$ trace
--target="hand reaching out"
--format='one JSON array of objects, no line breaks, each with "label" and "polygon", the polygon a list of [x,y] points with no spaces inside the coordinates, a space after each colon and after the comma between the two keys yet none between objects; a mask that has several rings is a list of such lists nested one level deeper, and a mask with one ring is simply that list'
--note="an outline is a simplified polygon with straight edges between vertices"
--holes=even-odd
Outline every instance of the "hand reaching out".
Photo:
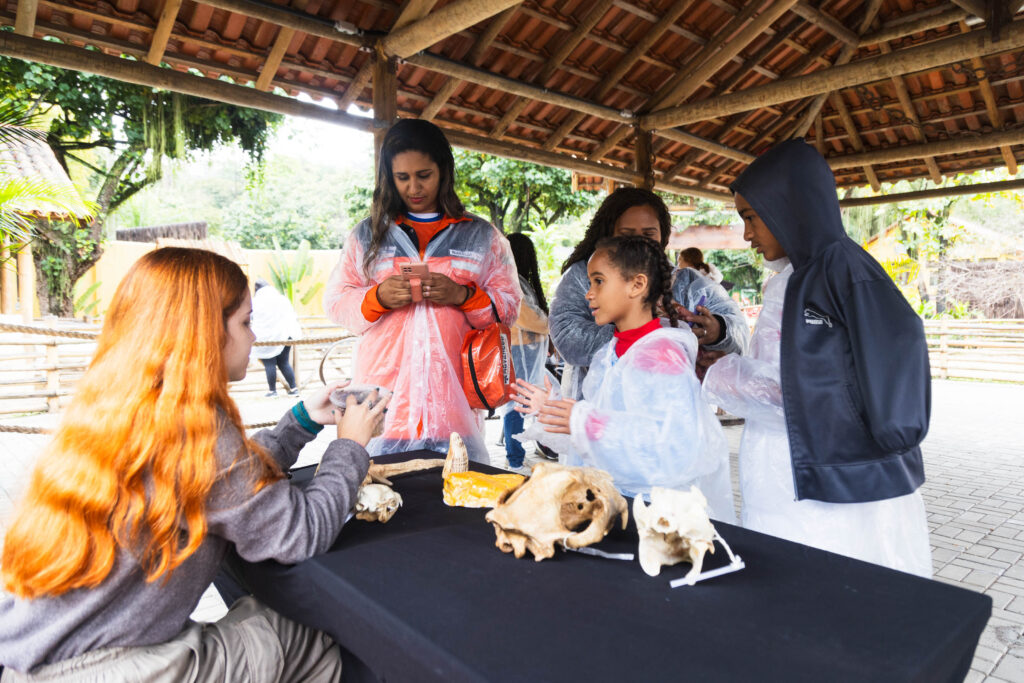
[{"label": "hand reaching out", "polygon": [[516,384],[517,393],[512,395],[512,400],[517,403],[515,410],[523,414],[538,414],[543,406],[548,401],[552,390],[552,386],[549,379],[545,377],[545,386],[543,389],[521,379],[517,379]]}]

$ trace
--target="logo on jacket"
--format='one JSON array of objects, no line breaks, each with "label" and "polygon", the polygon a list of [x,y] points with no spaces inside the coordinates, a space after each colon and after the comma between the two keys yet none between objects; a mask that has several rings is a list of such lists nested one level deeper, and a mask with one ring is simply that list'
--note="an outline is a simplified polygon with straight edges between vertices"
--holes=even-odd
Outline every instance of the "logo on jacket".
[{"label": "logo on jacket", "polygon": [[462,250],[451,248],[449,251],[450,256],[455,257],[474,260],[475,261],[483,261],[484,255],[478,252]]},{"label": "logo on jacket", "polygon": [[830,328],[833,326],[832,322],[829,316],[813,309],[814,308],[805,308],[804,310],[805,324],[812,325],[825,325]]}]

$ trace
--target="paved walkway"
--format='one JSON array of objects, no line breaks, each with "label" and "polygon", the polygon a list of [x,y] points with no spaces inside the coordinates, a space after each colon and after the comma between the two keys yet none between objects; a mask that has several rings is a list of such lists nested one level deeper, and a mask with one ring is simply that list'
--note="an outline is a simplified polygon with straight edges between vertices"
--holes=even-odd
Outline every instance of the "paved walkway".
[{"label": "paved walkway", "polygon": [[[932,427],[924,445],[927,481],[922,490],[927,506],[936,579],[989,594],[994,600],[993,615],[981,639],[967,682],[1024,682],[1024,518],[1024,385],[934,381]],[[45,437],[0,433],[0,532],[12,506],[12,500],[26,483],[28,471],[45,442]],[[239,404],[244,419],[251,423],[275,419],[292,404],[285,396],[274,399],[243,399]],[[226,609],[213,590],[207,592],[193,616],[200,620],[216,620]],[[316,463],[330,439],[330,430],[326,430],[302,452],[298,465]],[[487,421],[487,440],[495,466],[503,465],[504,450],[496,445],[500,430],[500,420]],[[735,481],[735,455],[743,427],[730,427],[725,429],[732,449]],[[22,424],[52,426],[55,420],[51,415],[18,421]],[[528,465],[537,459],[531,454]]]}]

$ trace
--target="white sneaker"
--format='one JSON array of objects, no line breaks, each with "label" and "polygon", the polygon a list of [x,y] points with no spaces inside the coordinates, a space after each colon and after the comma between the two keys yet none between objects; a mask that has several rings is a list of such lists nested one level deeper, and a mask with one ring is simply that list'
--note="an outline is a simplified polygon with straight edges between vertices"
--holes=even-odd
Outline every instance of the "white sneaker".
[{"label": "white sneaker", "polygon": [[510,472],[522,475],[528,477],[532,474],[532,465],[524,463],[522,466],[516,467],[507,466],[507,468]]}]

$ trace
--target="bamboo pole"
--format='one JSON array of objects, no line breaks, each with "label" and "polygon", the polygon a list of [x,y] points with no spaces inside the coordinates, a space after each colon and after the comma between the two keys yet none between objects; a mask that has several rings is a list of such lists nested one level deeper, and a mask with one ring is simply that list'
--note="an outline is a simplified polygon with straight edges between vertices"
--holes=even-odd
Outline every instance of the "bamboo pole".
[{"label": "bamboo pole", "polygon": [[20,248],[17,254],[17,271],[19,300],[22,318],[25,323],[31,323],[34,317],[35,297],[35,271],[32,253],[31,244],[27,243]]},{"label": "bamboo pole", "polygon": [[151,39],[150,46],[146,59],[147,63],[154,65],[159,65],[164,55],[182,0],[165,0],[156,28]]},{"label": "bamboo pole", "polygon": [[17,11],[15,23],[15,33],[24,36],[31,37],[34,33],[39,0],[18,0],[17,5]]},{"label": "bamboo pole", "polygon": [[438,42],[496,14],[515,4],[521,0],[456,0],[438,10],[415,22],[390,33],[380,41],[380,49],[386,55],[406,58]]},{"label": "bamboo pole", "polygon": [[932,141],[922,144],[901,146],[874,150],[860,154],[848,155],[826,158],[832,170],[849,168],[866,164],[881,164],[921,158],[926,155],[938,156],[965,153],[995,148],[1005,145],[1015,145],[1024,144],[1024,129],[1012,129],[1005,131],[988,133],[979,136],[971,135],[964,135],[941,141]]},{"label": "bamboo pole", "polygon": [[1024,178],[1006,181],[999,181],[988,183],[943,187],[911,192],[882,195],[871,197],[863,197],[844,199],[839,202],[841,207],[863,206],[890,203],[899,203],[931,198],[989,193],[1024,189]]},{"label": "bamboo pole", "polygon": [[976,16],[986,21],[989,15],[984,0],[952,0],[953,4],[954,4],[971,14]]},{"label": "bamboo pole", "polygon": [[[891,80],[905,116],[911,121],[911,134],[918,142],[923,143],[928,142],[923,132],[918,114],[902,76],[895,76]],[[942,174],[933,156],[925,156],[924,160],[932,181],[936,184],[942,183]],[[887,42],[883,42],[878,45],[880,50],[884,55],[892,51]]]},{"label": "bamboo pole", "polygon": [[18,299],[18,293],[17,289],[18,283],[16,265],[16,258],[10,251],[9,245],[3,244],[0,248],[0,313],[7,315],[15,315]]},{"label": "bamboo pole", "polygon": [[[1003,121],[983,60],[977,57],[971,60],[972,68],[978,81],[979,88],[992,126],[995,130],[1001,130],[1003,126]],[[999,148],[1005,162],[1008,173],[1015,176],[1019,170],[1012,150],[1009,145],[1004,145]],[[962,21],[959,25],[962,33],[966,33],[970,30],[966,23]]]},{"label": "bamboo pole", "polygon": [[705,151],[714,153],[727,158],[746,163],[751,163],[756,157],[750,153],[710,140],[701,137],[676,128],[657,131],[659,136]]},{"label": "bamboo pole", "polygon": [[987,31],[977,31],[861,61],[754,88],[717,98],[662,110],[642,116],[640,122],[644,127],[656,129],[676,126],[820,94],[872,81],[934,68],[955,62],[1024,48],[1024,21],[1013,23],[1005,27],[1003,38],[995,42]]}]

